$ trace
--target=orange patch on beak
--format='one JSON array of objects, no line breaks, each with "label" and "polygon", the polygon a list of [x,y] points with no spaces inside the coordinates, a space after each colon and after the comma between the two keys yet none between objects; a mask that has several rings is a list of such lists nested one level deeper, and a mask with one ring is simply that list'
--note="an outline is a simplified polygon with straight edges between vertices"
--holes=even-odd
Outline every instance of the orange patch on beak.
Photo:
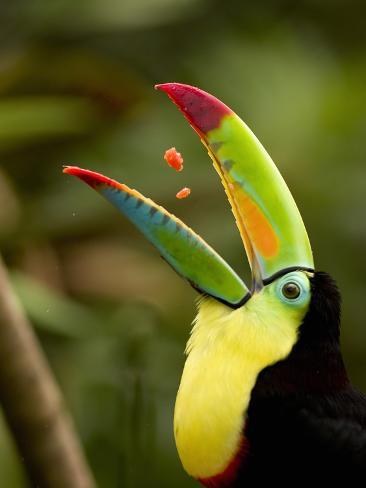
[{"label": "orange patch on beak", "polygon": [[279,248],[279,240],[271,225],[261,210],[251,198],[245,194],[239,184],[231,182],[229,186],[232,197],[235,201],[236,205],[236,210],[241,221],[240,226],[246,228],[246,233],[255,249],[265,258],[271,258],[277,255]]}]

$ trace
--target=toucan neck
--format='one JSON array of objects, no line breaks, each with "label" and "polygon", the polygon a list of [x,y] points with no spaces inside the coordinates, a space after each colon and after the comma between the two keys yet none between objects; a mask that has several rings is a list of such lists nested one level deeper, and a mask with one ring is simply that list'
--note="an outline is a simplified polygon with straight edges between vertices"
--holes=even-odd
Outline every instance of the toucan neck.
[{"label": "toucan neck", "polygon": [[315,394],[320,393],[324,394],[331,393],[344,389],[349,385],[349,381],[340,350],[339,345],[326,343],[314,345],[311,348],[300,342],[295,345],[289,357],[263,370],[258,377],[255,389],[260,393],[267,394],[278,393],[301,392]]},{"label": "toucan neck", "polygon": [[346,388],[349,382],[340,349],[339,339],[340,333],[340,305],[341,301],[340,294],[334,281],[327,273],[317,272],[311,279],[311,300],[309,309],[299,329],[297,341],[288,357],[262,371],[258,378],[256,386],[256,391],[266,393],[276,391],[290,391],[312,393],[322,393],[333,392]]}]

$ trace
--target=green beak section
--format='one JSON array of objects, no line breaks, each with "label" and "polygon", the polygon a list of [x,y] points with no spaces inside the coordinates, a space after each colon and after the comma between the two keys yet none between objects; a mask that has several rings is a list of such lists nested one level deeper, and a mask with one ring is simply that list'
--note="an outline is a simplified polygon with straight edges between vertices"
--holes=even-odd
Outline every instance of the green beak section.
[{"label": "green beak section", "polygon": [[105,198],[129,219],[158,250],[163,258],[172,266],[175,271],[189,281],[193,287],[202,292],[208,294],[233,307],[240,305],[250,296],[247,288],[243,282],[226,262],[198,235],[177,218],[158,205],[135,190],[95,172],[75,167],[69,166],[64,168],[64,173],[76,176],[93,188]]},{"label": "green beak section", "polygon": [[285,182],[267,152],[252,132],[234,112],[213,96],[197,88],[177,83],[166,83],[155,87],[166,92],[186,117],[205,145],[223,184],[232,208],[246,251],[252,271],[254,289],[258,288],[290,269],[299,269],[314,270],[314,264],[308,236],[299,211]]}]

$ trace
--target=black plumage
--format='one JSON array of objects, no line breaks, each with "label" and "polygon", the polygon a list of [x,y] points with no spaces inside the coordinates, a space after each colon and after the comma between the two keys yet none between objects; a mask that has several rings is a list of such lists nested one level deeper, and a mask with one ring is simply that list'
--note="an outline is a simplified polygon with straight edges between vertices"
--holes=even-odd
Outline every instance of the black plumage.
[{"label": "black plumage", "polygon": [[261,486],[260,482],[266,482],[298,485],[304,482],[316,484],[321,481],[334,482],[344,479],[356,484],[357,480],[365,480],[366,472],[366,397],[353,388],[349,381],[342,358],[339,341],[340,329],[340,295],[333,279],[327,273],[317,272],[311,280],[312,297],[309,309],[300,327],[299,338],[291,353],[286,359],[268,367],[260,373],[251,397],[244,432],[247,444],[246,452],[243,456],[238,478],[233,487]]}]

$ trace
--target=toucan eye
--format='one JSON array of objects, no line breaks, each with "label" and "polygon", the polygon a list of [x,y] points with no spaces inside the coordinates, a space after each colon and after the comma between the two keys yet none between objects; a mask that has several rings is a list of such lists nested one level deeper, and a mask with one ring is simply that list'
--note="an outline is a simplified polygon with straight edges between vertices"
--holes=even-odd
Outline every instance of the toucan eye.
[{"label": "toucan eye", "polygon": [[299,296],[301,291],[299,285],[294,282],[288,282],[283,285],[282,289],[282,293],[285,298],[290,299],[297,299]]}]

